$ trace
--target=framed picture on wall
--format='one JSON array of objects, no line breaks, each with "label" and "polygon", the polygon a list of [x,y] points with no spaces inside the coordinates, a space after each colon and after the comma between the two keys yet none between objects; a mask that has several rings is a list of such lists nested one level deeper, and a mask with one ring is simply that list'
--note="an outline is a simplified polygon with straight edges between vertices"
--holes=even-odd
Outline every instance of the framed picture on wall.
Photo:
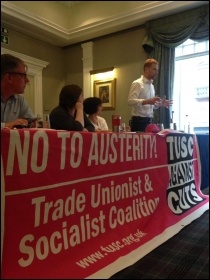
[{"label": "framed picture on wall", "polygon": [[114,79],[98,80],[94,81],[94,95],[95,97],[99,97],[102,101],[102,106],[104,110],[110,110],[115,109],[116,91],[116,78],[112,78]]}]

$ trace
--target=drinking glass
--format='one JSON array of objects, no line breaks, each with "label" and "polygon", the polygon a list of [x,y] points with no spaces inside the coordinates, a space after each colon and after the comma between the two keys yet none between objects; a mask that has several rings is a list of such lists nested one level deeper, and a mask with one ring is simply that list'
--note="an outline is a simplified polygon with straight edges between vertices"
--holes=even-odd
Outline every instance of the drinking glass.
[{"label": "drinking glass", "polygon": [[131,131],[130,126],[126,125],[125,123],[121,123],[120,130],[122,132],[130,132]]},{"label": "drinking glass", "polygon": [[35,127],[38,128],[43,128],[43,118],[42,114],[37,114],[36,116]]},{"label": "drinking glass", "polygon": [[121,123],[121,128],[120,126],[121,132],[126,132],[126,127],[125,123]]},{"label": "drinking glass", "polygon": [[50,119],[48,114],[45,114],[43,120],[43,128],[48,129],[50,129],[51,128],[50,123]]}]

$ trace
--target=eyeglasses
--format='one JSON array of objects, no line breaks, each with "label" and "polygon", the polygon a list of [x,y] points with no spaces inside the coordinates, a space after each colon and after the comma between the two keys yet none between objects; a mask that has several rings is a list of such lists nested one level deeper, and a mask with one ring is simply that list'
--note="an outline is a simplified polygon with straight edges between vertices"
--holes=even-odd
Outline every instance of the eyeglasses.
[{"label": "eyeglasses", "polygon": [[27,76],[27,74],[26,73],[14,72],[7,72],[7,74],[20,75],[24,77],[25,79]]}]

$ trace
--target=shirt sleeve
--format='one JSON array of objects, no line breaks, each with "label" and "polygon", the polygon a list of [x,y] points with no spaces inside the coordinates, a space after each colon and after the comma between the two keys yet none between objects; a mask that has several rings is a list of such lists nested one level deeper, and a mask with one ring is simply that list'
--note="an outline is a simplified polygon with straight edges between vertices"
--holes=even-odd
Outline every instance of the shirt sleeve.
[{"label": "shirt sleeve", "polygon": [[51,127],[52,129],[63,130],[77,131],[81,131],[83,130],[83,126],[82,125],[79,121],[75,120],[73,116],[70,115],[67,111],[60,107],[55,107],[50,114],[50,121]]},{"label": "shirt sleeve", "polygon": [[28,118],[26,119],[31,118],[31,119],[35,118],[35,114],[33,113],[31,108],[29,106],[26,100],[23,97],[23,99],[20,110],[20,116],[18,117],[23,118]]},{"label": "shirt sleeve", "polygon": [[[32,110],[29,106],[27,102],[24,98],[22,94],[15,94],[15,95],[10,97],[10,99],[6,102],[2,100],[1,101],[1,122],[4,123],[8,123],[13,121],[19,118],[26,119],[31,119],[35,118],[35,116]],[[2,123],[1,127],[3,125]]]},{"label": "shirt sleeve", "polygon": [[128,105],[131,105],[142,104],[142,103],[144,99],[139,98],[139,96],[141,92],[141,88],[140,83],[134,82],[131,85],[129,94],[128,99]]},{"label": "shirt sleeve", "polygon": [[95,131],[95,129],[94,127],[87,117],[85,113],[84,114],[84,126],[72,116],[66,110],[59,106],[53,109],[53,110],[50,114],[50,118],[51,128],[54,129],[60,130],[79,131],[83,131],[84,127],[89,131]]},{"label": "shirt sleeve", "polygon": [[99,120],[99,128],[102,130],[109,130],[106,120],[104,118],[100,117]]}]

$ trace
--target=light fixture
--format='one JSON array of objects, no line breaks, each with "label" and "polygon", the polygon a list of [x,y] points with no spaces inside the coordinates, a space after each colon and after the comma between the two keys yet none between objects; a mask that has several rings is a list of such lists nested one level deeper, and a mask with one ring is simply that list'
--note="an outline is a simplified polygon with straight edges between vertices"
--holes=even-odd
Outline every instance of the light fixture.
[{"label": "light fixture", "polygon": [[114,67],[109,67],[105,68],[96,70],[92,70],[90,71],[90,75],[102,73],[112,71],[114,70]]}]

